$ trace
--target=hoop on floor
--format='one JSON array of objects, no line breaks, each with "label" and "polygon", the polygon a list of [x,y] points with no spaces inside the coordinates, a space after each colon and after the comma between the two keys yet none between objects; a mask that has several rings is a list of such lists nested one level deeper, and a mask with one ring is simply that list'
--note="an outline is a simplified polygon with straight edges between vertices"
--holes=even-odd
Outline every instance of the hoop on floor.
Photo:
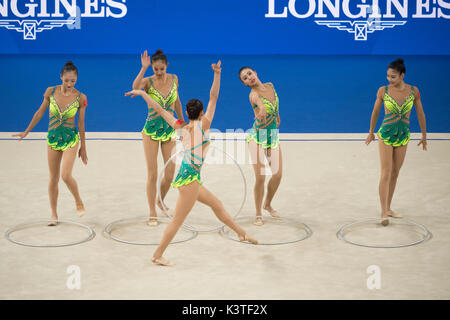
[{"label": "hoop on floor", "polygon": [[[68,220],[57,220],[57,224],[67,224],[79,226],[88,230],[90,234],[85,238],[79,241],[70,242],[66,243],[54,244],[36,244],[19,241],[12,238],[11,235],[13,233],[24,227],[30,226],[43,223],[48,224],[49,222],[53,222],[56,220],[48,219],[43,219],[41,220],[37,220],[17,225],[7,230],[5,234],[6,239],[16,244],[31,247],[59,247],[70,246],[80,244],[92,240],[96,235],[94,230],[90,227],[86,225],[72,221]],[[53,226],[52,228],[57,228],[57,226]],[[46,227],[50,228],[47,224]]]},{"label": "hoop on floor", "polygon": [[[117,220],[110,223],[106,226],[104,230],[104,234],[108,236],[111,239],[123,243],[135,245],[159,245],[159,241],[157,242],[147,242],[131,241],[125,240],[113,235],[112,233],[114,225],[121,223],[128,222],[133,222],[133,221],[145,223],[148,221],[149,217],[148,216],[144,217],[130,218],[125,219]],[[188,230],[188,232],[192,233],[188,238],[183,239],[170,242],[170,244],[182,243],[194,239],[199,233],[191,230]],[[158,221],[161,223],[168,223],[168,219],[170,222],[170,219],[157,217],[151,218]],[[151,226],[147,228],[152,228]]]},{"label": "hoop on floor", "polygon": [[[294,239],[285,241],[280,241],[268,242],[260,241],[255,235],[251,235],[258,240],[258,245],[280,245],[293,243],[305,240],[312,236],[312,231],[309,226],[303,223],[298,222],[294,220],[286,218],[275,218],[269,216],[262,219],[266,221],[278,222],[282,222],[291,227],[294,226],[298,228],[303,229],[304,235]],[[231,240],[242,243],[249,244],[248,242],[241,241],[236,237],[230,236],[229,232],[225,231],[226,226],[224,225],[220,230],[221,235]],[[249,220],[253,222],[256,216],[243,216],[236,219],[236,221]],[[263,226],[256,227],[261,230],[265,227]]]},{"label": "hoop on floor", "polygon": [[[168,218],[173,219],[168,213],[165,204],[162,200],[161,193],[161,184],[164,173],[167,166],[178,154],[186,152],[184,150],[180,150],[170,157],[165,164],[158,177],[157,190],[159,200],[163,208],[163,212]],[[209,147],[220,151],[233,161],[238,168],[243,180],[244,186],[244,196],[240,207],[236,214],[233,217],[234,220],[241,212],[245,204],[246,199],[247,195],[247,185],[245,176],[241,167],[238,163],[233,157],[223,150],[212,145],[209,146]],[[203,229],[190,225],[186,223],[183,223],[183,227],[192,231],[200,233],[215,232],[219,231],[225,224],[221,224],[217,227],[207,229]]]},{"label": "hoop on floor", "polygon": [[[345,235],[351,232],[345,232],[345,230],[352,226],[357,226],[369,222],[375,222],[381,225],[382,218],[366,218],[368,219],[359,220],[345,225],[340,228],[336,234],[338,238],[348,243],[359,246],[374,248],[398,248],[416,245],[421,243],[427,240],[431,237],[431,232],[423,225],[407,219],[396,219],[394,224],[405,224],[401,222],[406,222],[406,225],[410,225],[420,228],[424,233],[422,239],[408,243],[392,245],[384,245],[368,244],[350,240],[345,237]],[[390,225],[386,226],[382,226],[381,228],[389,228]],[[393,219],[389,219],[390,222],[394,221]]]}]

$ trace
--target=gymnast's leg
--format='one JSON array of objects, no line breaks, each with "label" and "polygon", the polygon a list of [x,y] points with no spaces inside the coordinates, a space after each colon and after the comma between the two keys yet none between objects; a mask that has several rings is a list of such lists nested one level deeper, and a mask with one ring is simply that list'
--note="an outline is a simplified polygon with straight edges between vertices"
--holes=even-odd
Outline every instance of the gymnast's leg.
[{"label": "gymnast's leg", "polygon": [[78,214],[80,217],[84,215],[85,211],[83,203],[79,193],[79,189],[76,180],[72,177],[72,172],[74,164],[77,154],[79,143],[75,144],[77,145],[67,149],[63,153],[62,168],[61,177],[64,182],[74,197]]},{"label": "gymnast's leg", "polygon": [[162,265],[173,265],[172,263],[164,259],[162,256],[167,247],[170,243],[183,223],[188,214],[192,209],[197,199],[200,185],[195,181],[187,185],[179,187],[179,194],[176,205],[174,215],[172,219],[168,225],[165,230],[161,241],[153,255],[152,262]]},{"label": "gymnast's leg", "polygon": [[[54,150],[49,146],[47,146],[48,152],[48,160],[49,172],[50,176],[48,188],[49,197],[52,214],[51,218],[54,220],[58,220],[57,207],[57,203],[59,190],[58,187],[60,172],[60,166],[63,153],[62,151],[58,151]],[[56,221],[48,223],[49,226],[56,226]]]},{"label": "gymnast's leg", "polygon": [[220,200],[206,188],[204,186],[200,186],[198,197],[198,201],[210,207],[213,211],[219,220],[226,225],[231,229],[236,232],[238,236],[240,241],[248,241],[254,244],[258,243],[256,240],[248,236],[244,230],[235,222],[226,210]]},{"label": "gymnast's leg", "polygon": [[156,216],[157,216],[155,204],[156,200],[156,194],[157,172],[157,158],[159,146],[159,141],[152,140],[151,138],[144,133],[142,133],[143,139],[143,145],[147,168],[147,179],[146,190],[150,214],[149,222],[152,226],[157,224]]},{"label": "gymnast's leg", "polygon": [[261,226],[263,225],[262,216],[262,203],[264,196],[265,170],[264,158],[265,158],[264,152],[262,147],[258,145],[255,141],[251,140],[248,144],[253,167],[255,175],[254,197],[256,212],[256,219],[254,223],[256,225]]},{"label": "gymnast's leg", "polygon": [[[171,162],[167,164],[164,172],[164,176],[161,182],[160,188],[161,196],[162,201],[164,202],[165,197],[167,194],[173,180],[174,173],[175,169],[175,161],[171,161]],[[165,164],[174,153],[176,149],[176,140],[169,140],[161,143],[161,150],[164,162]],[[158,198],[157,204],[160,209],[163,210],[163,207]],[[172,211],[169,208],[168,211]],[[174,213],[169,213],[172,214]]]},{"label": "gymnast's leg", "polygon": [[272,172],[272,176],[268,183],[267,190],[266,198],[265,199],[263,208],[268,211],[271,216],[276,217],[281,217],[276,210],[272,208],[271,203],[276,192],[280,184],[282,176],[282,164],[283,166],[281,146],[274,148],[269,148],[267,151],[267,155]]},{"label": "gymnast's leg", "polygon": [[387,225],[389,220],[388,219],[388,205],[389,189],[390,185],[393,162],[393,147],[389,145],[386,145],[382,139],[378,139],[380,160],[381,173],[379,185],[379,192],[381,208],[381,216],[383,225]]},{"label": "gymnast's leg", "polygon": [[396,218],[402,218],[402,216],[395,213],[391,208],[391,204],[396,185],[400,170],[404,162],[405,157],[407,149],[407,145],[403,146],[393,148],[393,161],[391,173],[390,177],[389,192],[388,200],[387,205],[387,212],[389,216]]}]

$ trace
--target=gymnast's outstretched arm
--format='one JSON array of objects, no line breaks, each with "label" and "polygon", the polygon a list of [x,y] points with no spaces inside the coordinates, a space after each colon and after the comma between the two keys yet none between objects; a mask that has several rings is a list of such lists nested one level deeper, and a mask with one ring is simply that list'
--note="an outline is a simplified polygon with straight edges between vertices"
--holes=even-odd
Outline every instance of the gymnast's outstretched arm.
[{"label": "gymnast's outstretched arm", "polygon": [[[210,98],[205,115],[205,118],[210,122],[206,125],[210,126],[212,121],[214,117],[216,106],[219,94],[220,88],[221,65],[221,63],[220,59],[216,64],[212,64],[211,66],[214,71],[214,78],[212,86],[210,92]],[[205,131],[209,128],[204,128]]]},{"label": "gymnast's outstretched arm", "polygon": [[141,55],[141,59],[142,67],[139,73],[135,79],[132,86],[133,89],[145,89],[148,79],[145,79],[144,76],[146,71],[151,64],[150,57],[147,53],[146,49],[145,52]]},{"label": "gymnast's outstretched arm", "polygon": [[130,96],[130,94],[132,98],[136,96],[140,96],[147,102],[148,106],[155,110],[159,115],[163,117],[172,128],[177,129],[181,128],[184,124],[183,122],[176,119],[172,114],[168,112],[164,109],[144,91],[142,90],[133,90],[124,94],[126,95],[124,96]]},{"label": "gymnast's outstretched arm", "polygon": [[266,118],[267,114],[267,112],[261,99],[259,95],[254,91],[253,90],[250,94],[250,102],[252,106],[256,106],[254,110],[255,112],[255,118],[260,120],[264,120]]},{"label": "gymnast's outstretched arm", "polygon": [[18,134],[11,135],[14,137],[19,137],[19,141],[26,137],[31,130],[37,125],[43,116],[50,103],[50,97],[53,87],[48,87],[44,94],[44,98],[39,109],[36,111],[29,125],[25,131]]}]

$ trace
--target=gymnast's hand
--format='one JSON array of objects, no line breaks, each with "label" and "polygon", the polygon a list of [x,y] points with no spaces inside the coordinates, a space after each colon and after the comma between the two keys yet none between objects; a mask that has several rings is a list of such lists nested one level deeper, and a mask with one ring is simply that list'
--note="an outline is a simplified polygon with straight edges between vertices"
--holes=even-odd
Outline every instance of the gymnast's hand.
[{"label": "gymnast's hand", "polygon": [[146,49],[142,55],[141,53],[141,58],[142,68],[147,69],[150,65],[151,64],[150,59],[150,55],[149,57]]},{"label": "gymnast's hand", "polygon": [[221,62],[220,60],[216,63],[218,64],[213,64],[211,65],[213,70],[214,70],[215,73],[221,73]]},{"label": "gymnast's hand", "polygon": [[374,141],[375,140],[375,136],[374,133],[369,133],[369,134],[366,139],[365,142],[366,145],[369,145],[371,141]]},{"label": "gymnast's hand", "polygon": [[427,142],[425,137],[422,137],[419,143],[418,144],[419,147],[422,143],[423,150],[427,151]]},{"label": "gymnast's hand", "polygon": [[130,96],[130,94],[133,99],[136,96],[141,96],[146,93],[144,91],[139,89],[135,89],[135,90],[130,91],[126,93],[125,92],[125,96]]},{"label": "gymnast's hand", "polygon": [[81,147],[79,150],[78,157],[81,158],[82,161],[86,166],[87,164],[88,159],[86,149],[85,147]]},{"label": "gymnast's hand", "polygon": [[22,132],[20,133],[11,135],[14,137],[19,137],[19,141],[20,141],[27,136],[27,133],[26,132]]},{"label": "gymnast's hand", "polygon": [[265,108],[259,108],[259,111],[256,113],[255,118],[261,121],[265,119],[267,115],[267,110],[266,112]]}]

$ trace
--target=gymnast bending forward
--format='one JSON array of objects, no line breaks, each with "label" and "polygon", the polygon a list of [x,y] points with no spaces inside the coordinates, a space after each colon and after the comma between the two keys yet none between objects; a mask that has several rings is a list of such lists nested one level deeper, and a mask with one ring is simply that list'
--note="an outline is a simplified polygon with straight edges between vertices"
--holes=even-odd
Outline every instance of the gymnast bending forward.
[{"label": "gymnast bending forward", "polygon": [[219,60],[217,64],[211,64],[214,71],[214,80],[210,92],[210,98],[205,115],[203,112],[203,106],[202,102],[196,99],[191,99],[186,105],[189,122],[188,124],[176,119],[173,115],[165,110],[147,94],[141,90],[133,90],[124,95],[133,97],[139,95],[147,102],[148,106],[152,108],[166,120],[169,125],[175,129],[183,129],[180,138],[185,148],[184,155],[180,169],[175,179],[172,183],[173,187],[178,188],[179,194],[177,201],[173,218],[165,230],[161,241],[154,253],[151,261],[156,264],[168,266],[172,266],[173,263],[163,258],[163,254],[197,200],[211,208],[221,222],[237,233],[240,241],[247,241],[253,244],[258,244],[257,240],[250,237],[232,218],[223,206],[222,202],[203,185],[200,179],[200,171],[205,158],[206,150],[209,144],[209,140],[205,134],[210,128],[214,115],[220,87],[221,62]]}]

